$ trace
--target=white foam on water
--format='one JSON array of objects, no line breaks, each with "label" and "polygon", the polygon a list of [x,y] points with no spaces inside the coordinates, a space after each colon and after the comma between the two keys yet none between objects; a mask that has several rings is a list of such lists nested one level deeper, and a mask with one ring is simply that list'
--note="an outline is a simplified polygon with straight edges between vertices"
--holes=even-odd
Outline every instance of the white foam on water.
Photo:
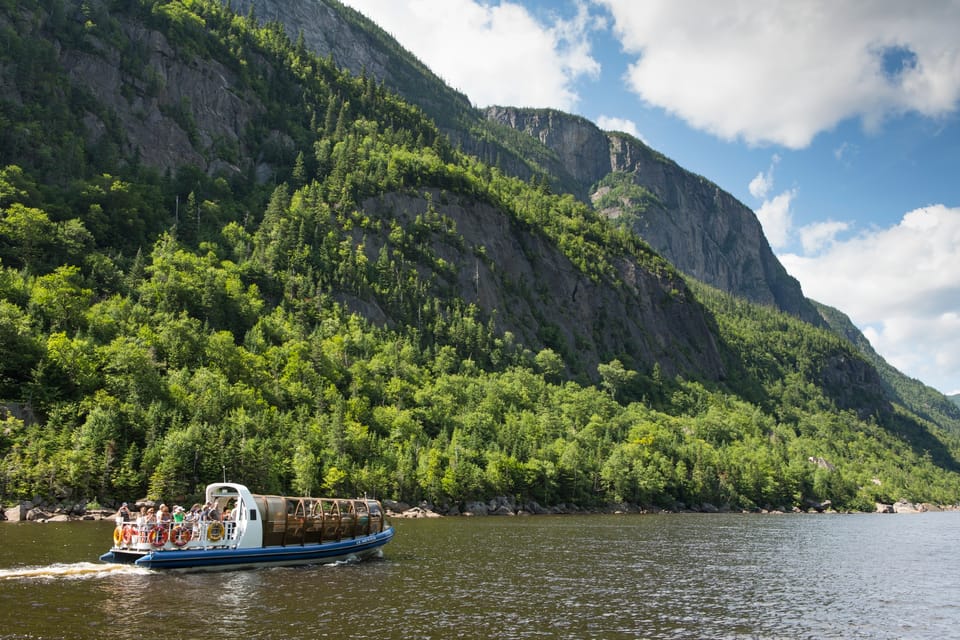
[{"label": "white foam on water", "polygon": [[132,575],[145,575],[151,573],[149,569],[127,564],[108,564],[87,562],[79,563],[57,564],[35,567],[21,567],[5,569],[0,569],[0,580],[35,579],[46,579],[50,580],[63,579],[77,579],[94,578],[109,575],[121,574]]}]

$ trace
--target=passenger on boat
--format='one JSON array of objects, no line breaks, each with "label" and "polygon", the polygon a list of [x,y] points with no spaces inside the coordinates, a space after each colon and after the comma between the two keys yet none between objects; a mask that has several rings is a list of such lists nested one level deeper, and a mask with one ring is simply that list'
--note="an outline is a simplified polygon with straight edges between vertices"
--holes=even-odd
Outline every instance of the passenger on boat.
[{"label": "passenger on boat", "polygon": [[157,514],[157,522],[160,524],[169,524],[172,520],[172,516],[168,506],[162,503]]},{"label": "passenger on boat", "polygon": [[117,513],[117,518],[122,522],[129,522],[131,519],[131,515],[130,511],[128,507],[128,503],[123,502]]},{"label": "passenger on boat", "polygon": [[220,514],[213,503],[207,502],[201,514],[201,518],[204,520],[209,520],[213,521],[220,520]]},{"label": "passenger on boat", "polygon": [[199,521],[200,517],[201,507],[199,503],[194,503],[189,511],[185,513],[185,521],[191,523]]},{"label": "passenger on boat", "polygon": [[184,522],[185,518],[185,514],[184,510],[182,506],[176,505],[173,510],[173,516],[172,516],[174,523],[179,524]]}]

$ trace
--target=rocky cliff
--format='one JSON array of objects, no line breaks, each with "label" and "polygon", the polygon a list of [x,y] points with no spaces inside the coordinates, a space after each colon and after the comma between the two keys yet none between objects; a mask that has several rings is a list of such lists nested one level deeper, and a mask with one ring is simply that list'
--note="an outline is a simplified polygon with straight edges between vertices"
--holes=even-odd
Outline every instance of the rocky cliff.
[{"label": "rocky cliff", "polygon": [[[708,284],[758,303],[774,306],[814,324],[822,324],[821,318],[803,295],[799,283],[786,272],[773,253],[753,212],[715,184],[684,169],[627,134],[604,132],[583,118],[555,111],[492,107],[486,110],[486,117],[529,134],[554,151],[561,160],[566,171],[580,183],[580,196],[587,195],[608,217],[621,219],[682,271]],[[613,174],[606,184],[596,184]]]},{"label": "rocky cliff", "polygon": [[[551,176],[556,185],[587,202],[607,192],[594,190],[594,185],[611,172],[625,173],[655,196],[652,206],[622,198],[616,206],[602,208],[606,216],[629,218],[631,227],[682,271],[712,285],[758,303],[772,305],[817,325],[823,321],[803,295],[798,282],[787,274],[771,250],[752,211],[704,178],[691,174],[630,136],[604,132],[586,119],[557,111],[490,107],[478,115],[464,95],[456,93],[382,31],[359,14],[332,1],[229,0],[225,3],[242,13],[252,11],[259,19],[280,21],[292,38],[301,37],[308,48],[357,74],[368,73],[429,113],[453,141],[467,152],[495,162],[504,170],[525,179],[538,172]],[[496,130],[477,133],[480,114],[489,121],[529,135],[548,151],[518,157],[509,141],[497,140]]]},{"label": "rocky cliff", "polygon": [[448,86],[414,56],[402,48],[388,34],[354,10],[333,0],[222,0],[224,4],[241,14],[250,14],[261,22],[278,21],[292,41],[302,38],[304,46],[321,57],[332,59],[336,65],[358,76],[365,74],[383,83],[408,101],[421,107],[447,133],[459,130],[462,114],[474,112],[468,98]]},{"label": "rocky cliff", "polygon": [[[614,280],[595,280],[571,263],[562,250],[541,231],[520,223],[510,212],[484,201],[434,189],[431,194],[385,193],[362,204],[372,218],[410,223],[429,208],[453,222],[462,241],[452,244],[442,236],[433,240],[433,253],[449,267],[432,274],[430,264],[417,265],[426,279],[437,283],[436,294],[474,304],[525,347],[535,350],[548,346],[561,353],[574,376],[596,377],[596,365],[621,356],[630,367],[644,372],[658,363],[664,374],[719,381],[724,375],[722,359],[708,316],[676,273],[668,268],[654,274],[628,257],[611,257],[618,270]],[[116,135],[121,155],[172,173],[192,165],[211,175],[254,175],[266,181],[276,168],[270,158],[292,161],[294,143],[286,132],[262,125],[271,119],[237,70],[222,62],[175,48],[164,34],[145,21],[119,13],[99,19],[117,30],[114,41],[91,29],[79,41],[58,37],[47,26],[33,35],[55,42],[56,60],[71,87],[91,93],[80,134],[94,144],[99,136]],[[378,70],[378,57],[363,46],[350,43],[351,26],[335,11],[328,18],[339,26],[316,27],[314,32],[340,44],[330,50]],[[371,298],[352,298],[343,292],[342,301],[380,325],[394,322]],[[386,235],[367,230],[357,240],[373,263],[387,242]],[[132,43],[141,65],[124,65],[125,43]],[[279,72],[265,62],[255,73],[270,75]],[[10,97],[19,93],[16,85],[3,89]],[[308,6],[291,2],[290,12]],[[318,2],[312,12],[327,6]]]},{"label": "rocky cliff", "polygon": [[[424,197],[398,193],[387,194],[364,201],[364,209],[370,216],[409,223],[431,209],[452,222],[462,241],[454,242],[439,236],[432,243],[433,254],[455,268],[441,276],[437,286],[456,291],[466,304],[475,304],[520,343],[532,348],[550,347],[561,353],[573,373],[584,372],[593,377],[597,364],[617,356],[628,358],[630,365],[648,372],[656,362],[666,376],[681,374],[689,378],[717,381],[726,377],[721,355],[710,321],[675,272],[652,273],[625,256],[615,260],[618,282],[594,282],[535,229],[524,228],[502,210],[486,202],[436,191]],[[367,236],[366,254],[373,262],[386,238]]]}]

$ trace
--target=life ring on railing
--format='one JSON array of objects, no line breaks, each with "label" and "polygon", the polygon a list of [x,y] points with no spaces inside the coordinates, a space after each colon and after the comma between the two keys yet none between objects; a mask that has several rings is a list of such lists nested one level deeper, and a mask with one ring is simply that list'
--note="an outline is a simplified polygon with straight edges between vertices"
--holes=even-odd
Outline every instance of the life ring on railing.
[{"label": "life ring on railing", "polygon": [[207,538],[212,542],[220,541],[223,537],[225,532],[224,526],[221,522],[214,521],[209,524],[207,530]]},{"label": "life ring on railing", "polygon": [[161,547],[165,545],[169,537],[169,533],[165,527],[161,525],[154,528],[150,531],[148,538],[149,542],[155,547]]},{"label": "life ring on railing", "polygon": [[173,544],[178,547],[184,547],[192,538],[192,531],[188,528],[181,525],[177,525],[172,529],[170,538]]},{"label": "life ring on railing", "polygon": [[113,536],[114,546],[120,546],[123,539],[123,530],[121,526],[117,526],[113,532]]},{"label": "life ring on railing", "polygon": [[123,544],[126,545],[130,544],[131,540],[133,536],[133,528],[129,525],[124,525],[121,536]]}]

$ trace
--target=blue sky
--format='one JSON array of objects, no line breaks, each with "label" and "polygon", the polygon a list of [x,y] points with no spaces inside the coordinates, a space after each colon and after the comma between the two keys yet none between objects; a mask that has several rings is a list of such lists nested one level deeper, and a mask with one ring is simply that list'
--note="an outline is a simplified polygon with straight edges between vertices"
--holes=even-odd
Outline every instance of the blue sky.
[{"label": "blue sky", "polygon": [[810,297],[846,312],[892,366],[946,393],[960,393],[960,179],[960,3],[947,1],[901,2],[806,0],[802,2],[647,0],[343,0],[379,24],[450,85],[465,93],[478,108],[492,104],[554,108],[586,117],[604,129],[628,131],[688,169],[709,178],[755,211],[776,254]]}]

